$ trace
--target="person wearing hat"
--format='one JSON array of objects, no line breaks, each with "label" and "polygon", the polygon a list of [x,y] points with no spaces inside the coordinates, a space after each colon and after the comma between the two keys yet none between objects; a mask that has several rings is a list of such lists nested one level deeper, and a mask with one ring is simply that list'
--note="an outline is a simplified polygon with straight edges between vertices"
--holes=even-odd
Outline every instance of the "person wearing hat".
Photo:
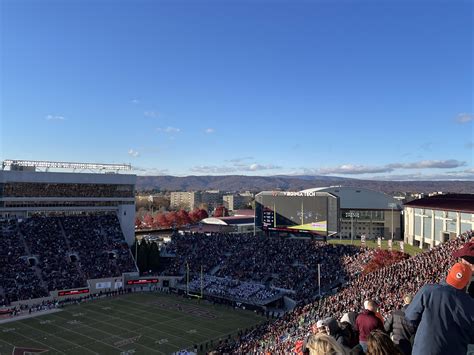
[{"label": "person wearing hat", "polygon": [[429,284],[422,287],[417,293],[405,312],[405,317],[415,328],[417,327],[412,351],[412,355],[466,354],[468,345],[474,343],[474,300],[465,293],[465,289],[471,279],[472,271],[466,263],[456,263],[449,271],[445,281],[440,284]]},{"label": "person wearing hat", "polygon": [[402,353],[407,355],[411,354],[411,344],[410,340],[414,333],[415,332],[413,327],[405,318],[405,312],[408,306],[411,302],[413,297],[408,293],[404,298],[404,306],[400,309],[394,311],[387,319],[384,324],[385,330],[388,334],[392,334],[392,340],[398,347],[402,352]]},{"label": "person wearing hat", "polygon": [[[461,258],[461,262],[468,265],[471,269],[471,270],[474,274],[474,240],[473,242],[471,237],[471,241],[465,244],[462,248],[458,250],[453,253],[453,256],[457,258]],[[474,298],[474,281],[472,277],[471,276],[470,286],[467,287],[467,291],[469,295],[473,298]]]}]

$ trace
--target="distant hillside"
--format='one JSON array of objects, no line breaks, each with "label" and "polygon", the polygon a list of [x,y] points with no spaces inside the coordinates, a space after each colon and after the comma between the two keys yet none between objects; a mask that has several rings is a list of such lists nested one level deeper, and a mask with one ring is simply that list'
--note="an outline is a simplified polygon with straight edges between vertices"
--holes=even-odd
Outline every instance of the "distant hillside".
[{"label": "distant hillside", "polygon": [[474,193],[474,181],[386,181],[362,180],[336,177],[320,176],[257,176],[229,175],[225,176],[188,176],[184,177],[166,176],[137,176],[137,190],[141,191],[148,190],[189,191],[217,189],[223,191],[251,191],[256,192],[268,190],[291,190],[296,191],[309,188],[336,185],[363,187],[388,193],[397,192],[427,192],[438,191],[458,193]]}]

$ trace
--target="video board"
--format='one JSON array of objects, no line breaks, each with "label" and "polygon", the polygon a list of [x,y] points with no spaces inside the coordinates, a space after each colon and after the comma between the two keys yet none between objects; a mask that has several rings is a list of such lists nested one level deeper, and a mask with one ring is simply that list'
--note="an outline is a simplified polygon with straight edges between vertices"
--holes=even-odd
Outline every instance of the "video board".
[{"label": "video board", "polygon": [[325,194],[294,192],[275,192],[273,193],[264,193],[256,195],[256,226],[265,229],[279,228],[292,229],[313,232],[327,236],[329,232],[337,230],[337,208],[338,204],[336,196]]}]

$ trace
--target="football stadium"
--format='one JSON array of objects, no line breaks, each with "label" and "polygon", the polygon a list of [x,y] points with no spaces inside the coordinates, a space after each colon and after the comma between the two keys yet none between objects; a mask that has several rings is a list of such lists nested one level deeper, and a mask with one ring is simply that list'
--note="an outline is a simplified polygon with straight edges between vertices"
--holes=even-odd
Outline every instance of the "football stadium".
[{"label": "football stadium", "polygon": [[[374,235],[395,236],[393,210],[399,211],[386,196],[356,189],[332,188],[295,192],[264,192],[256,196],[254,233],[199,232],[199,229],[174,231],[168,241],[159,245],[158,270],[139,270],[134,228],[135,208],[135,177],[129,165],[7,160],[0,172],[0,354],[120,354],[177,353],[200,354],[295,354],[312,353],[317,342],[333,344],[336,354],[345,354],[352,350],[371,354],[378,337],[388,339],[391,349],[379,354],[406,354],[426,343],[426,321],[420,308],[426,293],[443,293],[439,297],[449,297],[449,302],[430,315],[430,331],[437,334],[438,348],[448,349],[454,354],[467,352],[468,345],[473,343],[472,274],[473,250],[472,231],[465,231],[434,247],[412,256],[400,251],[352,245],[328,243],[328,239],[339,238],[348,212],[365,212]],[[382,225],[383,233],[379,234],[375,226],[380,222],[391,226]],[[425,285],[444,283],[436,289]]]}]

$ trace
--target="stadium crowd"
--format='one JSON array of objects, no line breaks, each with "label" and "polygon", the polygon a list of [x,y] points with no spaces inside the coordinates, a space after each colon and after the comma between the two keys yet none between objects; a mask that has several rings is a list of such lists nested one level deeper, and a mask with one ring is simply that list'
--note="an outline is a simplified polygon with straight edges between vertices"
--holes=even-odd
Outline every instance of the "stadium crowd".
[{"label": "stadium crowd", "polygon": [[294,299],[300,301],[313,298],[318,289],[318,264],[321,264],[321,286],[323,290],[347,279],[349,267],[352,273],[355,269],[361,271],[367,253],[365,249],[351,246],[343,245],[338,246],[311,240],[300,240],[281,238],[256,237],[251,234],[234,235],[222,233],[202,234],[198,233],[174,236],[165,248],[166,252],[176,255],[175,261],[162,273],[168,275],[183,275],[188,264],[191,273],[199,273],[202,264],[204,274],[214,274],[218,277],[265,284],[278,288],[295,291]]},{"label": "stadium crowd", "polygon": [[115,215],[83,215],[79,216],[35,216],[28,218],[3,220],[0,224],[0,305],[7,305],[14,301],[25,300],[47,296],[50,291],[83,287],[87,285],[87,279],[120,276],[124,272],[131,272],[136,271],[135,263],[122,233],[118,219]]},{"label": "stadium crowd", "polygon": [[190,291],[197,293],[201,292],[201,282],[202,284],[203,293],[213,296],[218,297],[226,298],[238,301],[243,301],[249,303],[259,303],[270,300],[281,293],[280,291],[271,289],[260,284],[252,282],[244,282],[233,279],[217,277],[210,275],[203,275],[202,279],[198,277],[189,282],[188,286]]},{"label": "stadium crowd", "polygon": [[21,183],[7,183],[3,185],[3,196],[8,197],[29,197],[33,196],[38,197],[75,197],[79,196],[84,197],[114,197],[133,198],[134,194],[133,185],[127,185],[92,184],[56,183],[58,184],[30,183],[23,182]]},{"label": "stadium crowd", "polygon": [[[360,343],[368,343],[368,337],[379,336],[367,331],[361,324],[357,324],[357,314],[369,314],[376,327],[388,333],[390,332],[390,320],[394,311],[403,309],[408,305],[404,301],[404,295],[414,295],[426,284],[437,284],[446,279],[448,283],[451,272],[446,278],[446,271],[457,261],[454,252],[464,245],[472,236],[472,232],[468,232],[455,239],[442,244],[430,250],[398,263],[367,274],[363,274],[350,281],[334,294],[326,296],[308,304],[299,306],[275,322],[268,322],[239,338],[236,342],[222,346],[219,352],[226,353],[295,353],[295,344],[302,348],[308,337],[323,330],[335,340],[339,339],[343,346],[340,350],[331,353],[338,354],[346,354],[357,342],[354,337],[358,337]],[[473,305],[472,301],[466,308],[468,323],[466,332],[471,334],[471,342],[474,341]],[[378,352],[371,352],[365,347],[357,347],[359,353],[375,354]],[[408,353],[406,348],[399,346],[393,354]],[[412,311],[412,318],[417,319],[422,311],[418,309]],[[420,303],[418,294],[413,303]],[[447,320],[438,320],[443,325]],[[387,352],[380,352],[377,354],[387,354]]]}]

